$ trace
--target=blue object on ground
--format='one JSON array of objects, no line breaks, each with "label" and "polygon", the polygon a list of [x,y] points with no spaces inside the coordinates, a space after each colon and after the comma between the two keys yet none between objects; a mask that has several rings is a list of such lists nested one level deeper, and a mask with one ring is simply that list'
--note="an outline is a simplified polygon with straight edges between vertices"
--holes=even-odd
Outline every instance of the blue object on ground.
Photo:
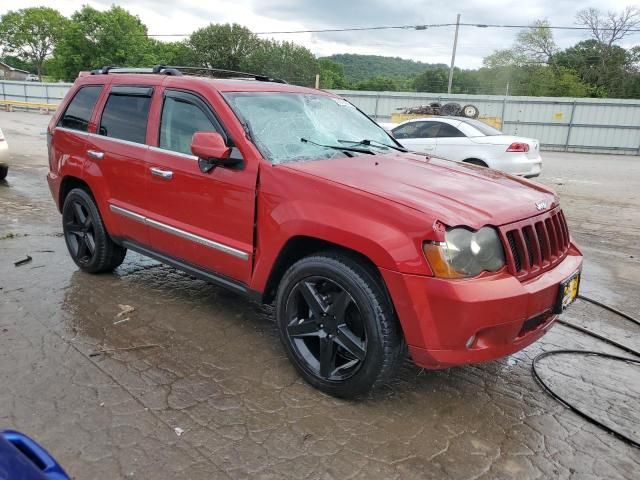
[{"label": "blue object on ground", "polygon": [[22,433],[10,430],[0,431],[0,480],[70,480],[70,478],[50,454],[36,442]]}]

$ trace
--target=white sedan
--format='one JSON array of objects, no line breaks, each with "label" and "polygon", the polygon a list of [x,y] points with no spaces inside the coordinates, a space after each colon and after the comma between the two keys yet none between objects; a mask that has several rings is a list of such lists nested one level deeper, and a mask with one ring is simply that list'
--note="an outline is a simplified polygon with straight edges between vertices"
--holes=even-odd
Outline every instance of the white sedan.
[{"label": "white sedan", "polygon": [[9,161],[9,151],[7,142],[0,128],[0,181],[5,179],[8,173]]},{"label": "white sedan", "polygon": [[538,140],[508,135],[478,120],[461,117],[428,117],[409,120],[393,126],[386,124],[381,125],[387,130],[407,149],[451,160],[469,163],[492,168],[501,171],[530,178],[540,175],[542,168],[542,160],[540,156]]}]

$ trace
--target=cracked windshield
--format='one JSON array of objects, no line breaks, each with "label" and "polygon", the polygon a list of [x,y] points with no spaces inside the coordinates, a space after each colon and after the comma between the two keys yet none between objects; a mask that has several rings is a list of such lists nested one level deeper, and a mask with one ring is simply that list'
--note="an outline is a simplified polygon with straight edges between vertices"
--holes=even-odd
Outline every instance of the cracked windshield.
[{"label": "cracked windshield", "polygon": [[355,154],[386,151],[397,147],[387,133],[348,102],[340,98],[313,94],[281,93],[235,93],[224,95],[238,116],[248,127],[252,139],[263,155],[274,164],[306,160],[351,156]]}]

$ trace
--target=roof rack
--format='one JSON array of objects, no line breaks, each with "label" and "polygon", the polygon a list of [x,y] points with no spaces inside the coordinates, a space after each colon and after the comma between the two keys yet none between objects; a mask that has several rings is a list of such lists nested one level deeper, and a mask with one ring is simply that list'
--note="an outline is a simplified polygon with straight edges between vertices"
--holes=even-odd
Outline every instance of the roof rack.
[{"label": "roof rack", "polygon": [[124,68],[113,66],[105,66],[100,69],[92,70],[90,75],[107,74],[160,74],[176,76],[182,76],[182,72],[174,68],[161,65],[157,65],[151,68]]},{"label": "roof rack", "polygon": [[258,81],[287,84],[286,80],[271,77],[264,75],[225,69],[201,67],[183,66],[178,66],[174,67],[170,67],[176,69],[187,75],[197,75],[214,77],[218,78],[251,79]]},{"label": "roof rack", "polygon": [[264,75],[224,69],[202,67],[184,66],[176,66],[156,65],[150,68],[146,67],[140,68],[124,68],[112,66],[107,66],[91,71],[91,75],[106,74],[156,74],[176,76],[188,75],[199,76],[206,76],[216,78],[226,78],[252,80],[288,84],[285,80],[274,78]]}]

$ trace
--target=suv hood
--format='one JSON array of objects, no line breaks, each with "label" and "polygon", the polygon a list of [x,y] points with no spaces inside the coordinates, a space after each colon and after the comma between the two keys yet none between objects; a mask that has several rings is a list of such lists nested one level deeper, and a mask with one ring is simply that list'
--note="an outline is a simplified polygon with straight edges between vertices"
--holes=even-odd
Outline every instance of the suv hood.
[{"label": "suv hood", "polygon": [[[449,226],[464,225],[476,229],[486,225],[500,226],[537,215],[558,205],[558,200],[553,191],[539,184],[490,169],[441,159],[413,154],[398,153],[372,156],[365,155],[327,160],[308,161],[285,164],[280,167],[305,173],[369,193],[426,213]],[[546,203],[546,208],[541,208],[541,202]]]}]

